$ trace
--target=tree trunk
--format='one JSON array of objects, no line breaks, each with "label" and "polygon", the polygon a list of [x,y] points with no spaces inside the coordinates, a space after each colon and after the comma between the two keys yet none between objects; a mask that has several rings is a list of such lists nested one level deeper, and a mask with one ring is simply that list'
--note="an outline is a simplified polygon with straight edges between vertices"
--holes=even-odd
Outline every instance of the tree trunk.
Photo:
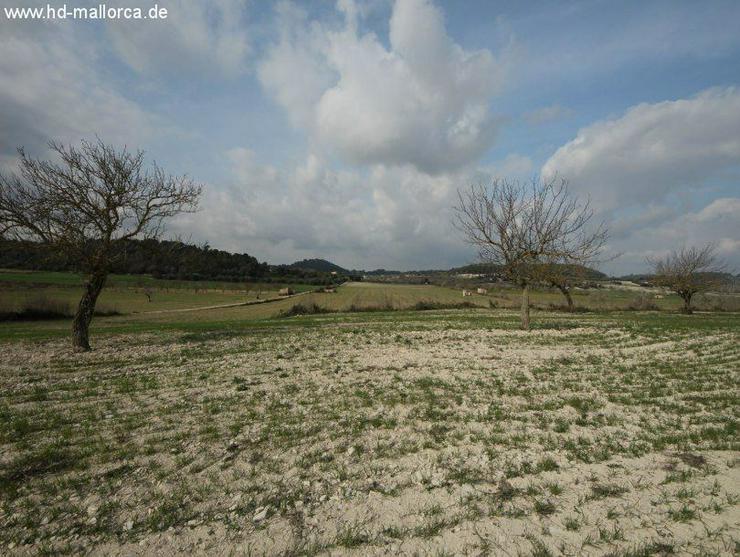
[{"label": "tree trunk", "polygon": [[559,289],[566,299],[569,313],[574,310],[574,305],[572,297],[570,291],[566,286],[560,285],[555,286]]},{"label": "tree trunk", "polygon": [[521,316],[521,328],[524,330],[530,330],[530,318],[529,295],[529,284],[524,284],[522,291]]},{"label": "tree trunk", "polygon": [[691,307],[691,302],[692,294],[690,293],[683,293],[682,297],[684,301],[684,307],[683,309],[685,314],[692,314],[693,312],[692,308]]},{"label": "tree trunk", "polygon": [[89,337],[89,326],[93,316],[97,299],[104,286],[107,277],[107,273],[97,272],[92,274],[85,287],[85,291],[79,303],[78,308],[73,321],[73,349],[78,352],[90,350]]}]

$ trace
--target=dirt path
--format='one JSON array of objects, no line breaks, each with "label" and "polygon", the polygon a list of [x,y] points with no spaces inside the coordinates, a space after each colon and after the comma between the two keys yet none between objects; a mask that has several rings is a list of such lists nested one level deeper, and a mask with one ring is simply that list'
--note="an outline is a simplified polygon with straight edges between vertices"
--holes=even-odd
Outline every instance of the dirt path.
[{"label": "dirt path", "polygon": [[175,313],[228,308],[255,305],[279,301],[293,298],[312,293],[312,291],[306,291],[290,295],[250,301],[217,305],[188,308],[184,308],[164,310],[157,310],[142,312],[137,312],[141,314],[156,314]]}]

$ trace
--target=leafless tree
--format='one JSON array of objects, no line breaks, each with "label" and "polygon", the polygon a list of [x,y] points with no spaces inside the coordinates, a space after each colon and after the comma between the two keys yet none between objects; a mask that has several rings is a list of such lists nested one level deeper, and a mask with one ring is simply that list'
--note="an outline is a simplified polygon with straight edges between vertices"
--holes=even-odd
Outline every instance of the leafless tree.
[{"label": "leafless tree", "polygon": [[652,266],[654,275],[652,282],[656,285],[666,287],[679,295],[684,303],[683,311],[688,314],[692,313],[691,301],[694,294],[721,286],[722,282],[720,275],[725,269],[725,265],[719,261],[716,255],[716,247],[712,244],[707,244],[701,247],[691,247],[673,251],[663,258],[647,258],[648,263]]},{"label": "leafless tree", "polygon": [[543,272],[551,265],[582,265],[597,258],[608,238],[607,229],[601,224],[592,229],[590,225],[593,217],[588,201],[582,202],[570,196],[565,180],[556,178],[548,181],[534,179],[528,183],[496,179],[490,186],[474,185],[467,190],[458,192],[458,205],[454,208],[456,213],[455,225],[463,233],[466,240],[477,248],[481,259],[501,266],[507,278],[522,287],[521,324],[523,329],[530,329],[529,286],[544,279]]},{"label": "leafless tree", "polygon": [[543,282],[548,285],[557,288],[561,293],[566,301],[568,311],[574,311],[575,307],[571,292],[575,282],[585,280],[586,268],[580,265],[564,265],[556,263],[544,263],[540,271],[540,277]]},{"label": "leafless tree", "polygon": [[167,174],[155,163],[146,168],[143,151],[129,152],[126,148],[118,149],[99,140],[95,143],[83,142],[77,147],[51,142],[49,146],[59,159],[54,161],[32,159],[20,148],[19,172],[0,176],[0,236],[38,241],[52,246],[76,265],[77,269],[87,275],[86,284],[73,321],[73,347],[79,351],[90,350],[88,330],[97,300],[112,266],[124,254],[126,241],[136,238],[155,238],[161,235],[164,220],[179,213],[195,211],[202,187],[186,176],[175,177]]}]

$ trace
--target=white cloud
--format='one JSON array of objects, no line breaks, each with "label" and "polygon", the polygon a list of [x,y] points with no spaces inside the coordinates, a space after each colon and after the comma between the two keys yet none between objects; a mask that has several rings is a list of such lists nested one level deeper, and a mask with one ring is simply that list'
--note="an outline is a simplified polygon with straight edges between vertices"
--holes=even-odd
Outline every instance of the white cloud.
[{"label": "white cloud", "polygon": [[316,22],[310,23],[305,11],[288,2],[282,2],[277,5],[276,10],[280,24],[280,41],[271,47],[258,67],[258,76],[263,86],[286,111],[294,127],[311,128],[314,120],[315,108],[324,92],[330,87],[335,78],[335,74],[327,64],[323,53],[329,45],[323,28]]},{"label": "white cloud", "polygon": [[557,150],[542,168],[542,175],[550,176],[556,173],[569,180],[576,190],[590,193],[595,206],[603,210],[658,201],[668,194],[689,187],[701,186],[724,171],[740,165],[740,91],[734,88],[707,90],[692,98],[651,104],[641,104],[631,108],[620,118],[600,121],[578,131],[576,138]]},{"label": "white cloud", "polygon": [[718,256],[729,264],[731,269],[737,270],[740,266],[740,198],[731,197],[714,200],[699,210],[682,213],[669,210],[661,211],[655,208],[648,208],[620,229],[621,233],[614,235],[610,247],[613,253],[623,253],[622,257],[607,266],[612,272],[619,273],[648,269],[644,259],[650,255],[662,256],[671,250],[686,246],[699,246],[711,243],[716,244]]},{"label": "white cloud", "polygon": [[702,208],[694,209],[702,192],[740,167],[740,91],[734,88],[707,90],[692,98],[651,104],[641,104],[631,108],[621,117],[597,122],[579,131],[576,138],[557,150],[541,169],[545,178],[556,173],[569,180],[575,192],[589,195],[593,205],[610,226],[612,239],[609,249],[625,254],[607,267],[614,272],[645,269],[645,256],[686,245],[697,245],[715,241],[730,261],[740,262],[738,243],[740,235],[740,200],[731,197],[714,200]]},{"label": "white cloud", "polygon": [[372,33],[358,34],[357,11],[351,1],[339,2],[339,9],[345,14],[345,22],[337,29],[313,21],[309,26],[301,12],[283,3],[280,11],[282,34],[280,41],[270,49],[259,67],[259,76],[263,85],[286,110],[295,124],[305,127],[313,137],[351,163],[404,165],[410,164],[427,173],[437,173],[461,167],[482,155],[493,142],[497,125],[489,110],[490,99],[503,82],[503,65],[487,50],[471,52],[461,48],[446,33],[442,13],[427,0],[396,0],[390,21],[389,49]]},{"label": "white cloud", "polygon": [[243,2],[236,0],[201,1],[181,0],[170,0],[159,5],[168,9],[168,18],[153,20],[112,20],[107,23],[106,29],[119,56],[136,71],[150,75],[159,74],[169,75],[194,73],[211,75],[215,72],[228,76],[236,76],[245,69],[245,60],[251,49],[246,29]]},{"label": "white cloud", "polygon": [[31,155],[45,155],[48,139],[76,143],[82,138],[93,138],[97,134],[108,143],[135,143],[152,132],[152,116],[135,103],[117,92],[107,81],[104,73],[91,71],[98,63],[91,50],[83,47],[89,38],[79,31],[73,35],[70,27],[53,23],[29,25],[8,22],[0,27],[0,92],[0,164],[8,170],[14,170],[17,146],[25,146]]},{"label": "white cloud", "polygon": [[382,267],[399,269],[441,267],[469,262],[475,256],[451,227],[451,208],[455,201],[457,189],[489,176],[463,171],[430,176],[411,167],[377,165],[362,171],[340,171],[331,169],[321,157],[311,154],[300,164],[292,168],[281,169],[258,163],[253,152],[239,147],[227,153],[234,179],[230,188],[206,188],[201,213],[182,216],[172,230],[225,249],[248,252],[270,262],[290,262],[307,257],[325,257],[347,267],[366,268]]}]

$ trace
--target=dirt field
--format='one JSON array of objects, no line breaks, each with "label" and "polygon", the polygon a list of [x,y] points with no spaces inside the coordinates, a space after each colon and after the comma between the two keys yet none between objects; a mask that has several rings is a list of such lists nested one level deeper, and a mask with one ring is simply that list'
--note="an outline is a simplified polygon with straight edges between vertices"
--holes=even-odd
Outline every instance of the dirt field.
[{"label": "dirt field", "polygon": [[95,352],[71,355],[65,339],[3,342],[0,369],[2,444],[0,463],[0,546],[6,554],[89,553],[97,555],[178,554],[310,555],[314,554],[493,555],[651,555],[656,554],[731,555],[740,549],[740,444],[737,432],[740,349],[737,314],[690,316],[630,313],[611,316],[537,314],[534,332],[519,332],[513,311],[468,310],[366,314],[347,320],[341,314],[266,321],[261,327],[240,331],[107,335],[95,338]]}]

